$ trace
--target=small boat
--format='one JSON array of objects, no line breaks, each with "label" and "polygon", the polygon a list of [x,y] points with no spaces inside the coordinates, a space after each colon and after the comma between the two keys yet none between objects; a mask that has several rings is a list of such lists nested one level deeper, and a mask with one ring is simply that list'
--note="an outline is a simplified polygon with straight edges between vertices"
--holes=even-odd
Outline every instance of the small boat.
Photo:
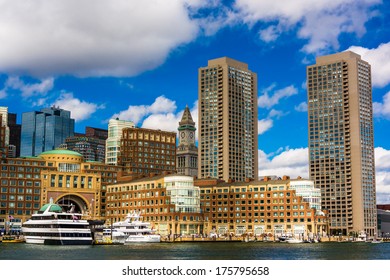
[{"label": "small boat", "polygon": [[286,242],[292,244],[304,243],[303,242],[303,240],[294,238],[290,238],[286,239]]},{"label": "small boat", "polygon": [[161,236],[157,234],[154,234],[154,231],[151,227],[149,222],[145,222],[141,220],[141,216],[140,212],[132,211],[126,217],[124,221],[113,223],[112,228],[115,231],[124,233],[127,237],[125,241],[125,244],[136,242],[140,242],[157,243],[161,241]]},{"label": "small boat", "polygon": [[287,239],[291,238],[291,236],[283,234],[277,237],[280,242],[286,242]]},{"label": "small boat", "polygon": [[23,237],[21,236],[8,235],[4,235],[1,240],[1,242],[6,243],[21,243],[25,242]]},{"label": "small boat", "polygon": [[371,241],[371,243],[376,244],[383,243],[383,240],[381,239],[375,239]]}]

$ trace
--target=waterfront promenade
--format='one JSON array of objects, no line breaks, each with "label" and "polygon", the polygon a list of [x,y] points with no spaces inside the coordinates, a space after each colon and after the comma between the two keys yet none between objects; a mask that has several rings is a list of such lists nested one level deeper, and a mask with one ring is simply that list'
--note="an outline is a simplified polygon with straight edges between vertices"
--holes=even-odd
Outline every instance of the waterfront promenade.
[{"label": "waterfront promenade", "polygon": [[[161,238],[161,242],[165,243],[186,242],[280,242],[276,236],[268,237],[256,237],[258,238],[243,236],[230,236],[210,237],[188,236],[178,236],[173,238],[163,237]],[[319,242],[365,242],[363,241],[355,241],[357,240],[347,236],[331,236],[329,237],[321,237]],[[384,242],[390,242],[390,238],[386,239],[380,239]],[[306,240],[306,238],[303,239]]]}]

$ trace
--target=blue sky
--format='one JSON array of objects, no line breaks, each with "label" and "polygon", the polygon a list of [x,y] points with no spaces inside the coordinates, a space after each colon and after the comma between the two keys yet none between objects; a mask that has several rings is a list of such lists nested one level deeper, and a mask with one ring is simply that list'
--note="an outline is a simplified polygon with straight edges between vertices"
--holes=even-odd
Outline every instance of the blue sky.
[{"label": "blue sky", "polygon": [[377,183],[378,203],[390,203],[390,143],[388,139],[390,118],[390,1],[372,0],[299,0],[291,1],[245,0],[227,1],[181,0],[127,1],[123,0],[79,1],[74,0],[60,1],[41,0],[31,1],[16,0],[10,1],[0,0],[0,106],[8,106],[10,112],[17,113],[20,121],[22,112],[37,110],[54,104],[71,111],[76,121],[76,131],[83,133],[85,126],[106,128],[109,118],[117,117],[134,121],[138,126],[176,131],[184,106],[190,106],[195,121],[197,117],[197,68],[206,66],[209,59],[227,56],[247,63],[250,69],[258,74],[259,118],[259,175],[284,175],[308,177],[307,152],[306,66],[315,63],[315,57],[350,49],[360,54],[372,67]]}]

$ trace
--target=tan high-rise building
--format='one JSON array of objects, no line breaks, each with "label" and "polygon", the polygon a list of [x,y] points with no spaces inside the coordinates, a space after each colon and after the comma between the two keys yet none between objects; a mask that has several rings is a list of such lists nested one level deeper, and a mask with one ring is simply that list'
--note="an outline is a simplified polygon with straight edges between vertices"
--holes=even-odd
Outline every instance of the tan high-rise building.
[{"label": "tan high-rise building", "polygon": [[316,64],[307,67],[309,149],[310,179],[315,182],[315,186],[321,189],[322,209],[329,209],[331,234],[345,234],[364,231],[371,236],[376,234],[377,228],[374,149],[373,138],[373,123],[371,77],[371,69],[369,64],[361,59],[360,55],[349,51],[316,58]]},{"label": "tan high-rise building", "polygon": [[248,69],[248,65],[244,63],[225,57],[208,61],[208,66],[199,69],[198,84],[199,103],[198,152],[199,156],[198,173],[198,178],[214,178],[228,180],[243,181],[247,178],[258,178],[258,135],[257,120],[258,116],[257,105],[257,75]]}]

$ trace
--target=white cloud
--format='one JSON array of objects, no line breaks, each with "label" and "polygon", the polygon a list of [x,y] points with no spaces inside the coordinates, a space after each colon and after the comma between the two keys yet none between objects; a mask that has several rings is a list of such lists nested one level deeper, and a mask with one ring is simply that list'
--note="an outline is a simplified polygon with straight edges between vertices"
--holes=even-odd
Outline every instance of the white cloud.
[{"label": "white cloud", "polygon": [[0,90],[0,99],[6,98],[7,94],[5,90]]},{"label": "white cloud", "polygon": [[288,114],[288,112],[284,112],[280,110],[277,110],[273,109],[269,112],[268,117],[270,118],[274,117],[278,119]]},{"label": "white cloud", "polygon": [[160,96],[155,99],[154,104],[148,105],[130,105],[127,110],[125,110],[113,115],[112,118],[118,118],[122,120],[128,120],[133,122],[137,124],[145,117],[152,114],[160,114],[173,113],[176,109],[176,102],[167,98],[164,96]]},{"label": "white cloud", "polygon": [[[291,149],[287,148],[281,148],[277,151],[273,153],[267,154],[263,151],[259,149],[259,176],[269,176],[274,175],[281,177],[284,175],[290,176],[291,179],[300,176],[304,178],[309,178],[308,157],[308,148],[303,148]],[[376,185],[377,199],[377,203],[380,204],[390,203],[390,150],[387,150],[381,147],[377,147],[375,150]]]},{"label": "white cloud", "polygon": [[307,112],[308,108],[308,106],[306,102],[301,102],[300,104],[295,106],[294,109],[299,112]]},{"label": "white cloud", "polygon": [[181,119],[181,115],[172,113],[169,113],[165,114],[154,114],[147,117],[143,122],[142,127],[144,128],[155,129],[159,129],[164,131],[177,132],[178,124]]},{"label": "white cloud", "polygon": [[308,43],[303,47],[303,51],[310,53],[315,53],[329,49],[339,49],[338,39],[341,33],[354,33],[361,37],[365,33],[365,29],[364,25],[371,16],[373,16],[372,10],[382,0],[318,0],[314,1],[310,0],[282,1],[266,1],[236,0],[235,5],[237,16],[245,23],[252,27],[258,22],[267,22],[271,24],[259,32],[260,38],[267,42],[274,41],[284,32],[297,29],[298,37],[308,40]]},{"label": "white cloud", "polygon": [[258,106],[261,108],[268,108],[268,109],[277,104],[278,104],[281,99],[290,97],[291,96],[298,94],[298,91],[296,87],[292,85],[289,86],[281,89],[275,90],[273,95],[270,95],[270,91],[274,90],[275,85],[271,85],[270,87],[266,88],[263,92],[263,94],[258,97]]},{"label": "white cloud", "polygon": [[357,46],[352,46],[347,50],[350,50],[361,55],[363,60],[364,60],[371,64],[372,80],[373,86],[380,87],[384,87],[390,83],[390,42],[383,44],[379,45],[377,48],[369,49]]},{"label": "white cloud", "polygon": [[[390,171],[390,150],[387,150],[381,147],[377,147],[376,149],[375,147],[375,162],[376,170],[379,171]],[[390,187],[389,190],[390,192]]]},{"label": "white cloud", "polygon": [[259,120],[258,121],[258,135],[262,135],[263,134],[267,131],[273,127],[273,120],[268,118],[265,119]]},{"label": "white cloud", "polygon": [[62,109],[68,110],[71,111],[71,117],[75,119],[77,121],[81,121],[87,119],[94,113],[99,109],[103,109],[105,105],[99,105],[92,103],[86,102],[74,97],[72,92],[70,93],[62,92],[60,96],[54,103],[54,105],[58,106]]},{"label": "white cloud", "polygon": [[26,99],[36,96],[45,96],[52,88],[53,90],[54,82],[54,78],[49,78],[43,79],[39,82],[35,83],[26,83],[18,77],[16,76],[9,76],[5,82],[5,86],[3,90],[5,92],[9,90],[16,90],[21,92],[21,96]]},{"label": "white cloud", "polygon": [[78,1],[74,0],[61,1],[39,0],[28,2],[21,0],[6,1],[0,0],[0,72],[11,74],[19,74],[43,77],[64,74],[83,76],[131,76],[156,67],[162,64],[170,52],[176,47],[190,42],[196,38],[200,29],[198,21],[189,16],[190,7],[199,9],[208,2],[174,0],[134,1],[120,0],[116,1],[102,0],[97,5],[95,0]]},{"label": "white cloud", "polygon": [[374,116],[378,117],[382,117],[388,119],[390,119],[390,91],[383,96],[383,103],[375,102],[373,102],[373,108]]},{"label": "white cloud", "polygon": [[[163,114],[152,114],[146,118],[144,120],[142,124],[143,128],[155,129],[159,129],[167,131],[177,132],[178,127],[184,111],[184,109],[177,113],[171,112]],[[198,103],[199,102],[195,101],[192,108],[190,108],[191,115],[196,127],[198,122]],[[196,140],[197,138],[197,132],[196,134]]]},{"label": "white cloud", "polygon": [[308,163],[308,148],[298,148],[296,149],[279,149],[278,152],[282,152],[274,157],[275,153],[267,154],[263,151],[259,149],[259,176],[269,176],[274,175],[280,177],[286,175],[291,177],[289,178],[297,178],[299,175],[303,178],[309,178]]},{"label": "white cloud", "polygon": [[377,204],[390,204],[390,150],[387,150],[381,147],[377,147],[375,150],[375,156],[376,178],[377,202]]},{"label": "white cloud", "polygon": [[272,42],[276,40],[279,36],[280,30],[276,29],[278,28],[274,26],[270,26],[265,29],[260,31],[259,30],[259,35],[261,39],[265,42]]}]

